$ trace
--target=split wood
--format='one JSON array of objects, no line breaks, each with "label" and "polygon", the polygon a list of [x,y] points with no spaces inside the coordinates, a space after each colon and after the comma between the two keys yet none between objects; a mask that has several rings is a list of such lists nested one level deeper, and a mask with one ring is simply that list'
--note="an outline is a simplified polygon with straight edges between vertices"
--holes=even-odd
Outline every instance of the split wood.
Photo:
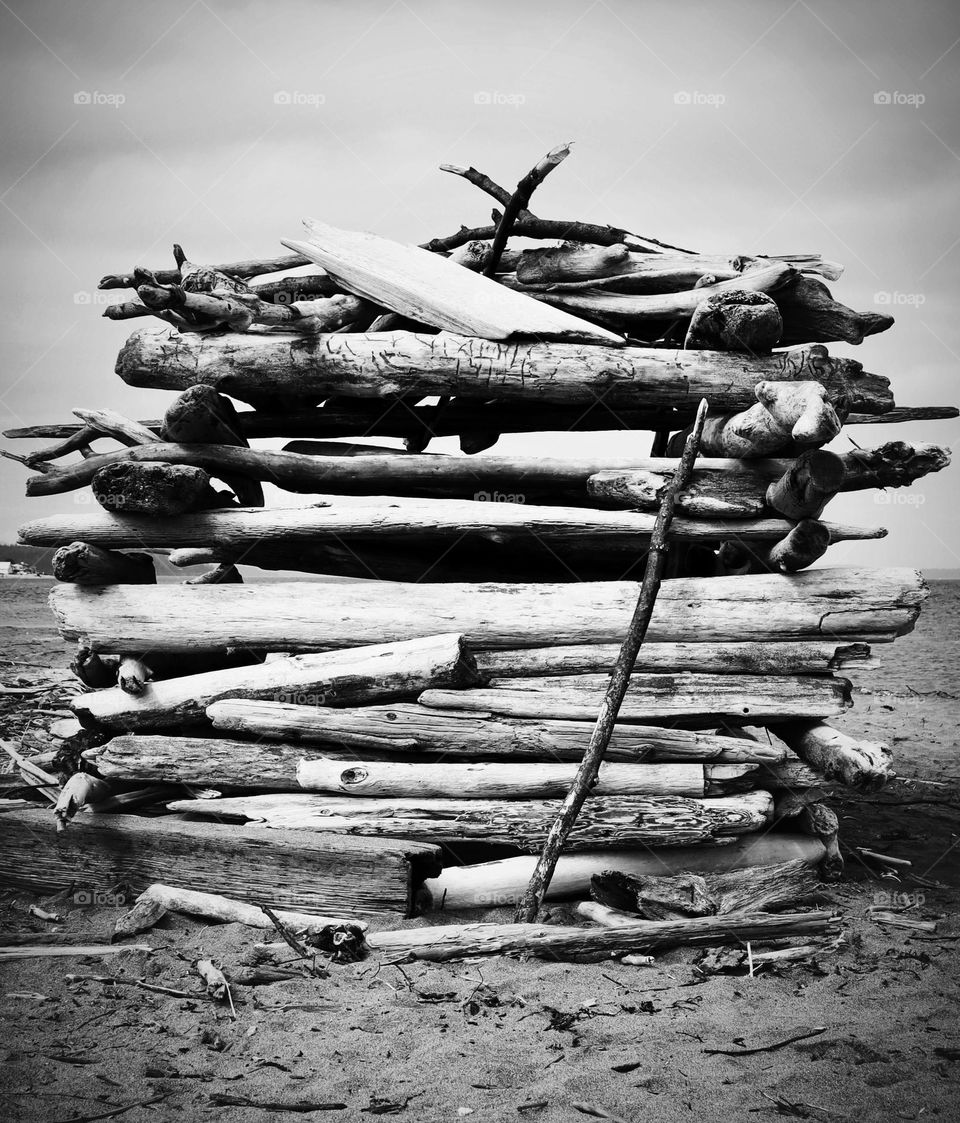
[{"label": "split wood", "polygon": [[644,575],[636,606],[602,702],[594,729],[572,785],[550,830],[524,896],[515,913],[515,922],[534,922],[548,888],[563,846],[595,781],[629,685],[630,678],[652,615],[666,561],[668,533],[679,493],[688,485],[698,451],[707,412],[706,399],[700,402],[691,432],[686,441],[676,473],[662,500],[650,542]]}]

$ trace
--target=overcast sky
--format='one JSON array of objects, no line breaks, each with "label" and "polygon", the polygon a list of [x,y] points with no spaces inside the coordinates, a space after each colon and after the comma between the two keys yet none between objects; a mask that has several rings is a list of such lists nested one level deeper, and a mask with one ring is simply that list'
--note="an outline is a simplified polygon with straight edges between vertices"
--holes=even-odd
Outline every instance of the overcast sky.
[{"label": "overcast sky", "polygon": [[[124,386],[112,366],[128,329],[100,318],[105,297],[95,286],[105,272],[171,265],[170,245],[178,240],[193,260],[214,262],[281,252],[280,237],[297,237],[303,215],[415,242],[487,220],[490,202],[470,185],[436,170],[442,162],[476,165],[509,186],[557,142],[574,140],[573,154],[538,193],[535,210],[547,216],[608,222],[706,252],[818,252],[847,266],[834,295],[858,309],[894,312],[895,328],[855,348],[832,348],[891,378],[898,404],[956,404],[960,338],[960,116],[957,112],[960,7],[948,0],[689,2],[424,3],[179,0],[147,4],[121,0],[0,0],[3,244],[0,427],[66,420],[73,406],[108,406],[134,417],[160,416],[171,396]],[[950,469],[883,503],[871,492],[836,500],[828,510],[832,519],[891,528],[884,542],[839,544],[827,561],[960,568],[959,477]],[[3,462],[0,541],[13,541],[20,521],[75,508],[71,496],[25,500],[23,468]],[[648,451],[648,434],[504,438],[494,451]],[[953,444],[958,422],[850,428],[860,445],[901,438]],[[843,433],[833,448],[851,447]]]}]

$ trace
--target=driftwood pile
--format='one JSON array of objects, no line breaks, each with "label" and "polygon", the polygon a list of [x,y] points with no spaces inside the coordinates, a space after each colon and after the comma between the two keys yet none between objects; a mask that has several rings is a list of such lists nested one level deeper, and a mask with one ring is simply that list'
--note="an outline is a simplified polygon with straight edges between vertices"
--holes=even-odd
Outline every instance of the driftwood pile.
[{"label": "driftwood pile", "polygon": [[[828,353],[824,343],[859,343],[893,321],[838,304],[827,287],[843,270],[816,255],[707,257],[608,226],[538,219],[528,208],[531,191],[567,153],[556,149],[510,193],[474,169],[448,168],[497,200],[492,224],[412,247],[310,221],[290,257],[204,266],[175,249],[175,268],[104,277],[100,288],[136,290],[106,316],[140,321],[120,352],[116,371],[127,384],[177,393],[161,420],[133,421],[109,410],[75,409],[78,423],[16,430],[7,437],[57,439],[26,457],[31,496],[90,488],[99,508],[37,520],[21,528],[22,542],[56,549],[51,605],[65,638],[76,641],[83,770],[110,790],[176,784],[167,815],[80,815],[49,849],[35,847],[41,812],[10,813],[4,877],[56,885],[79,870],[91,881],[164,882],[303,912],[349,916],[420,907],[472,907],[518,901],[583,755],[636,600],[651,534],[700,399],[709,408],[691,480],[678,494],[664,581],[596,782],[567,839],[550,893],[583,896],[593,878],[718,871],[790,861],[840,868],[836,818],[824,800],[836,785],[870,790],[891,778],[887,746],[857,741],[832,722],[851,706],[850,684],[837,672],[914,627],[926,589],[915,570],[811,566],[839,541],[880,538],[885,530],[830,521],[823,510],[839,492],[905,486],[950,462],[946,449],[901,441],[825,452],[843,426],[955,416],[953,407],[897,408],[888,379]],[[487,452],[505,432],[652,431],[651,455],[522,457]],[[201,577],[157,581],[154,554],[178,566],[211,565]],[[512,936],[462,934],[468,946],[532,947],[519,927]],[[240,568],[321,575],[313,580],[243,583]],[[427,452],[431,440],[452,435],[467,457]],[[266,506],[263,484],[312,499]],[[403,438],[405,450],[331,439]],[[279,451],[252,443],[277,436],[290,442]],[[706,910],[689,922],[722,930]]]}]

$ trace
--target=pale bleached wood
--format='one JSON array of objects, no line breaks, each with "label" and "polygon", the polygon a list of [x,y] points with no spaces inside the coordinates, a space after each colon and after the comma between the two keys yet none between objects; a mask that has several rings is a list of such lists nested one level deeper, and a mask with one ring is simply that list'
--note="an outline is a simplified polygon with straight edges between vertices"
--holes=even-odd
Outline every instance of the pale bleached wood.
[{"label": "pale bleached wood", "polygon": [[[90,727],[119,730],[155,729],[204,721],[206,706],[220,698],[265,698],[314,705],[346,705],[410,695],[431,683],[443,682],[453,685],[477,680],[473,664],[458,635],[450,634],[320,654],[294,656],[269,662],[150,682],[142,693],[133,697],[116,688],[78,696],[70,703],[81,722]],[[245,586],[199,586],[198,592],[208,595],[215,589]]]},{"label": "pale bleached wood", "polygon": [[[132,913],[151,918],[150,928],[167,912],[181,913],[223,923],[239,923],[252,928],[274,931],[274,924],[259,906],[213,893],[208,893],[155,881],[141,893],[134,903]],[[329,916],[280,909],[274,911],[277,919],[287,926],[299,930],[315,931],[328,924],[342,923],[343,915]],[[117,934],[127,935],[146,930],[147,925],[128,914],[117,920]],[[352,918],[352,922],[365,931],[369,925],[363,920]]]},{"label": "pale bleached wood", "polygon": [[590,928],[535,924],[463,924],[380,932],[368,936],[369,946],[381,953],[437,962],[491,954],[523,954],[545,959],[608,959],[635,952],[651,952],[679,945],[705,945],[770,940],[786,937],[834,936],[839,930],[839,918],[824,911],[773,915],[731,915],[656,922],[641,921],[613,928]]},{"label": "pale bleached wood", "polygon": [[[647,643],[641,649],[635,666],[637,671],[681,671],[720,674],[794,674],[823,673],[843,667],[849,662],[870,659],[869,646],[861,643],[839,644],[828,641],[761,643]],[[564,646],[479,652],[477,656],[478,669],[482,674],[500,678],[541,677],[598,673],[609,673],[619,649],[615,644],[574,644]]]},{"label": "pale bleached wood", "polygon": [[[746,835],[720,847],[698,846],[662,848],[655,851],[622,849],[561,855],[546,895],[548,901],[586,895],[595,874],[611,869],[634,874],[665,875],[687,871],[711,873],[802,859],[810,865],[817,865],[824,857],[824,847],[819,841],[805,834],[769,833]],[[523,895],[536,861],[534,856],[523,855],[474,865],[449,864],[439,875],[424,881],[420,899],[424,910],[486,908],[516,904]]]},{"label": "pale bleached wood", "polygon": [[154,438],[153,432],[139,422],[131,420],[111,409],[86,409],[76,408],[71,411],[88,427],[104,435],[110,436],[127,445],[137,445],[151,442]]},{"label": "pale bleached wood", "polygon": [[441,864],[437,847],[408,840],[388,840],[299,831],[288,832],[222,823],[188,822],[173,818],[110,814],[78,816],[67,831],[56,835],[53,817],[46,811],[16,810],[3,815],[4,844],[0,849],[0,877],[4,884],[34,892],[79,891],[112,894],[120,883],[138,893],[155,881],[186,883],[198,891],[215,893],[228,885],[232,896],[241,901],[324,916],[354,917],[390,913],[411,914],[415,892],[423,877],[439,874]]},{"label": "pale bleached wood", "polygon": [[[396,753],[439,753],[452,760],[486,757],[510,760],[579,761],[589,732],[588,723],[557,720],[529,721],[483,714],[441,711],[410,703],[342,709],[328,709],[262,701],[237,699],[215,702],[206,711],[215,728],[248,735],[315,744],[327,750],[343,745],[354,750],[385,750]],[[776,763],[787,756],[782,747],[672,728],[621,724],[616,727],[607,755],[610,761],[630,762],[651,761],[665,762],[708,761],[735,763]]]},{"label": "pale bleached wood", "polygon": [[[669,674],[643,673],[633,675],[619,715],[622,722],[652,722],[691,718],[706,724],[711,719],[752,721],[793,717],[822,717],[844,713],[852,704],[848,682],[828,676]],[[430,707],[470,712],[480,711],[534,719],[553,718],[587,721],[596,713],[607,685],[607,675],[581,675],[539,679],[527,678],[494,680],[488,687],[459,691],[432,688],[421,693],[419,703]]]},{"label": "pale bleached wood", "polygon": [[813,380],[791,384],[767,382],[758,383],[756,387],[757,404],[738,414],[713,418],[705,429],[703,446],[705,452],[712,455],[750,458],[771,456],[809,448],[817,448],[828,443],[840,432],[841,422],[823,385]]},{"label": "pale bleached wood", "polygon": [[[155,652],[214,650],[241,645],[268,651],[313,651],[405,640],[455,627],[476,650],[590,642],[616,643],[622,635],[639,587],[634,582],[588,582],[565,584],[441,584],[364,581],[347,583],[269,583],[250,585],[108,587],[92,590],[66,584],[53,589],[49,601],[65,639],[82,639],[90,651],[140,652],[146,638]],[[830,638],[835,641],[886,642],[912,629],[928,590],[919,572],[908,569],[856,569],[813,569],[801,574],[675,579],[664,583],[651,623],[649,641],[771,641]]]},{"label": "pale bleached wood", "polygon": [[443,330],[495,340],[504,340],[534,336],[621,345],[622,338],[570,315],[538,309],[530,299],[501,287],[494,281],[470,271],[418,247],[404,245],[376,235],[345,230],[308,218],[304,223],[309,235],[305,241],[283,240],[283,244],[320,265],[347,290],[420,323],[426,323]]},{"label": "pale bleached wood", "polygon": [[838,782],[859,790],[877,790],[894,778],[890,748],[884,743],[857,739],[823,722],[798,721],[772,725],[771,729],[807,764],[829,781]]},{"label": "pale bleached wood", "polygon": [[[414,536],[443,539],[471,536],[493,538],[497,543],[526,542],[531,537],[559,548],[565,545],[602,550],[607,545],[634,541],[652,533],[655,517],[652,512],[602,511],[578,507],[528,505],[522,502],[472,502],[468,500],[371,497],[376,502],[360,503],[360,497],[329,497],[329,506],[250,508],[209,511],[132,521],[109,512],[52,516],[24,524],[19,532],[21,542],[41,546],[60,546],[79,540],[105,548],[184,548],[207,547],[236,548],[302,541],[314,544],[354,538],[394,540]],[[732,528],[722,519],[676,519],[671,534],[678,541],[714,541],[729,536]],[[783,519],[738,519],[735,530],[738,538],[754,541],[780,541],[793,527]],[[872,539],[885,536],[885,529],[827,523],[833,541]]]},{"label": "pale bleached wood", "polygon": [[[361,758],[349,763],[316,758],[299,760],[295,776],[302,790],[357,796],[481,799],[507,798],[526,799],[558,798],[564,796],[576,774],[576,764],[473,762],[408,763],[401,761],[368,761]],[[624,764],[608,762],[602,765],[590,795],[690,796],[698,797],[723,795],[723,788],[752,787],[748,778],[756,767],[751,765],[653,764]]]},{"label": "pale bleached wood", "polygon": [[677,292],[657,294],[618,293],[601,290],[582,290],[575,293],[550,289],[529,290],[531,296],[553,307],[606,324],[641,330],[652,321],[689,320],[702,302],[736,291],[770,293],[790,283],[797,275],[792,266],[780,261],[746,271],[735,278]]},{"label": "pale bleached wood", "polygon": [[[270,827],[449,842],[475,840],[514,846],[527,852],[540,849],[560,805],[560,800],[533,800],[376,798],[286,793],[175,801],[168,804],[170,810],[220,818],[261,822]],[[772,820],[773,802],[768,792],[756,791],[706,800],[682,797],[597,796],[587,801],[566,843],[569,850],[637,845],[658,846],[684,845],[732,837],[761,829]]]},{"label": "pale bleached wood", "polygon": [[[822,345],[754,359],[720,353],[626,347],[615,351],[606,346],[542,342],[511,345],[450,334],[422,335],[406,332],[333,334],[313,338],[247,333],[227,337],[186,335],[155,327],[134,331],[118,356],[117,373],[130,385],[177,390],[201,383],[216,387],[243,401],[277,395],[319,401],[333,394],[365,398],[442,395],[488,400],[594,406],[600,398],[608,410],[678,407],[692,409],[703,396],[717,412],[747,409],[756,401],[754,389],[760,381],[818,381],[851,411],[882,413],[894,404],[887,379],[864,372],[859,362],[831,357]],[[475,275],[451,265],[466,277]]]}]

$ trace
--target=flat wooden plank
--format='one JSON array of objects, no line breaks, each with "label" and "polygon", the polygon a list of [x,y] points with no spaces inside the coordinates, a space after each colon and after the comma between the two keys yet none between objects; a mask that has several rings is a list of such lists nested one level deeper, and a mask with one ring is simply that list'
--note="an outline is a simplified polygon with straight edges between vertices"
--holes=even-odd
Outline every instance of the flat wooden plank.
[{"label": "flat wooden plank", "polygon": [[321,265],[348,290],[421,323],[464,335],[497,340],[531,336],[623,346],[623,337],[556,308],[544,305],[439,255],[370,233],[345,230],[311,219],[305,219],[308,237],[306,241],[286,240],[282,243]]},{"label": "flat wooden plank", "polygon": [[440,848],[415,841],[381,839],[205,822],[190,822],[175,817],[80,814],[65,831],[57,833],[52,813],[34,810],[5,812],[2,817],[3,844],[0,848],[0,884],[36,892],[55,892],[73,887],[75,894],[86,893],[91,901],[124,883],[136,894],[158,881],[207,892],[222,893],[246,902],[318,915],[367,916],[389,913],[412,914],[414,896],[421,881],[441,872]]}]

